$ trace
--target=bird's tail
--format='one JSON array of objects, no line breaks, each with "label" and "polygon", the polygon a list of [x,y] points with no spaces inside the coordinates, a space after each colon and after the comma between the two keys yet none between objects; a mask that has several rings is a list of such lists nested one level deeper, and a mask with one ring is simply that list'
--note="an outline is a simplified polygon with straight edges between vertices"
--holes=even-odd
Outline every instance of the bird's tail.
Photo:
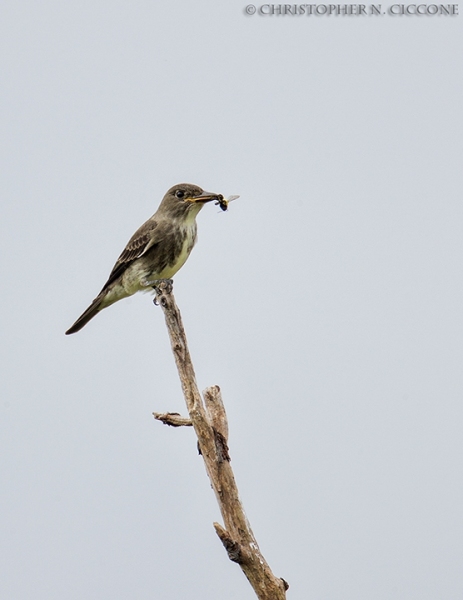
[{"label": "bird's tail", "polygon": [[99,295],[85,311],[76,321],[65,333],[67,335],[75,333],[82,329],[98,312],[104,308],[102,305],[103,296]]}]

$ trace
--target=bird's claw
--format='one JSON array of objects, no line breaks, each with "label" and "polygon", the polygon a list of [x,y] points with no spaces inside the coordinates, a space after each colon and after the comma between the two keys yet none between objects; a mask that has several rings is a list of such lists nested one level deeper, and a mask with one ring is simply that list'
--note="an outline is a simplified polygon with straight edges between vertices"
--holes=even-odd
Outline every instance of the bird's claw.
[{"label": "bird's claw", "polygon": [[141,282],[144,286],[153,288],[155,292],[155,296],[153,302],[156,306],[159,305],[158,297],[164,294],[170,294],[173,289],[173,279],[160,279],[148,281],[146,279]]}]

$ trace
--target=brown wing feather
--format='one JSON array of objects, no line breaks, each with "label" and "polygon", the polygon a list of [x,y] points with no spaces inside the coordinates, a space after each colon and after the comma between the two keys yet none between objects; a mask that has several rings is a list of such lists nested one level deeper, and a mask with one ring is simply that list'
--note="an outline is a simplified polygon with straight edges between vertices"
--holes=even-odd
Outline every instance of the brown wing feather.
[{"label": "brown wing feather", "polygon": [[142,256],[147,250],[160,241],[163,237],[162,229],[155,220],[148,220],[138,229],[130,239],[125,248],[117,260],[111,272],[107,281],[101,291],[103,291],[121,275],[133,261]]}]

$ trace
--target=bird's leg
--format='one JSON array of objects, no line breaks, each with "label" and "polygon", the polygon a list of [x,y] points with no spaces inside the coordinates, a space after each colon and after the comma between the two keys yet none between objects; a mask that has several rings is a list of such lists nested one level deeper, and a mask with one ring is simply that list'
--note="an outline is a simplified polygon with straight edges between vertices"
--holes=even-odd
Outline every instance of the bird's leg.
[{"label": "bird's leg", "polygon": [[143,287],[153,287],[155,290],[160,284],[164,283],[169,287],[169,291],[172,291],[173,284],[173,280],[171,279],[161,279],[149,280],[145,278],[140,282]]},{"label": "bird's leg", "polygon": [[141,282],[144,287],[152,287],[155,292],[155,297],[153,301],[155,305],[158,305],[158,296],[165,294],[170,294],[173,289],[173,279],[158,279],[149,281],[145,279]]}]

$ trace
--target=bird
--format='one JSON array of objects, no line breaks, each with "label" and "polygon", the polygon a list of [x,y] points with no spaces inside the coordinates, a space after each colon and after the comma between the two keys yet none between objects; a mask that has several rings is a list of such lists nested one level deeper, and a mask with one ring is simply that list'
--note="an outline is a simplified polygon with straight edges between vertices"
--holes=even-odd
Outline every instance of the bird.
[{"label": "bird", "polygon": [[223,200],[223,195],[207,192],[197,185],[182,183],[171,187],[164,196],[156,212],[132,236],[117,260],[106,282],[100,292],[90,305],[65,333],[69,335],[80,331],[97,313],[118,301],[134,294],[139,291],[152,291],[161,280],[170,280],[184,264],[189,256],[197,240],[197,229],[196,216],[206,203],[214,200],[219,203]]}]

